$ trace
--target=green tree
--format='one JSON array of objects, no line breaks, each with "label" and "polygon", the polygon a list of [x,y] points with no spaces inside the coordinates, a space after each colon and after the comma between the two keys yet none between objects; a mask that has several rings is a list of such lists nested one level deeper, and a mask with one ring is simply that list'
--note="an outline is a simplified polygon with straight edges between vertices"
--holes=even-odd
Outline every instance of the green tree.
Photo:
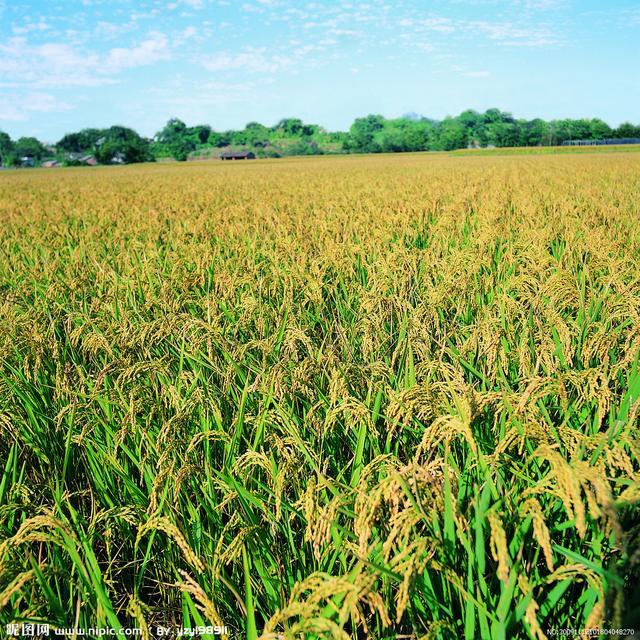
[{"label": "green tree", "polygon": [[447,117],[434,129],[433,134],[432,148],[439,150],[453,150],[467,147],[468,143],[468,133],[464,125],[454,118]]},{"label": "green tree", "polygon": [[110,163],[117,157],[121,156],[126,163],[134,163],[150,161],[154,159],[151,153],[149,141],[141,137],[138,133],[131,129],[117,125],[105,130],[99,144],[96,143],[95,154],[96,159],[101,163],[106,164]]},{"label": "green tree", "polygon": [[600,119],[595,118],[590,121],[590,136],[592,139],[599,140],[609,138],[611,138],[613,134],[611,127],[607,123]]},{"label": "green tree", "polygon": [[347,149],[353,151],[373,153],[380,151],[380,146],[375,140],[376,133],[382,131],[385,125],[385,120],[383,116],[371,114],[365,117],[356,119],[350,128]]},{"label": "green tree", "polygon": [[66,134],[56,143],[56,148],[59,150],[69,152],[73,152],[75,153],[80,152],[84,149],[81,144],[81,137],[79,132],[74,133]]},{"label": "green tree", "polygon": [[615,137],[620,138],[636,138],[640,137],[640,125],[634,125],[628,122],[624,122],[615,131]]},{"label": "green tree", "polygon": [[180,138],[168,145],[172,157],[176,160],[181,161],[186,161],[190,152],[195,151],[196,145],[192,141],[185,138]]},{"label": "green tree", "polygon": [[549,132],[549,124],[540,118],[525,122],[521,126],[521,137],[520,135],[521,144],[525,146],[539,146],[545,144],[545,140],[548,140]]},{"label": "green tree", "polygon": [[10,136],[6,133],[0,130],[0,166],[4,165],[9,164],[9,159],[13,156],[14,150],[14,144]]},{"label": "green tree", "polygon": [[293,137],[301,135],[305,126],[302,120],[298,118],[286,118],[279,121],[274,128],[276,131],[280,131],[286,136],[291,136]]},{"label": "green tree", "polygon": [[404,131],[398,128],[394,128],[385,131],[382,135],[380,145],[382,152],[397,152],[408,151],[406,136]]},{"label": "green tree", "polygon": [[36,161],[40,160],[46,151],[46,149],[42,143],[34,137],[21,137],[15,142],[14,149],[15,154],[18,158],[25,157],[31,157]]},{"label": "green tree", "polygon": [[173,143],[178,139],[183,138],[187,132],[187,127],[184,122],[177,118],[171,118],[166,124],[161,131],[156,134],[156,138],[159,142],[167,144]]},{"label": "green tree", "polygon": [[293,145],[287,148],[287,155],[320,155],[322,152],[315,141],[305,138],[301,138]]},{"label": "green tree", "polygon": [[499,109],[495,108],[491,108],[486,110],[482,117],[485,124],[488,124],[505,121],[504,115]]},{"label": "green tree", "polygon": [[467,138],[468,142],[475,142],[481,145],[486,143],[486,130],[485,119],[483,115],[474,110],[466,110],[459,115],[457,119],[465,128],[467,132]]},{"label": "green tree", "polygon": [[250,122],[245,126],[244,133],[244,144],[262,147],[268,145],[270,134],[270,130],[265,126],[257,122]]},{"label": "green tree", "polygon": [[212,130],[209,125],[195,125],[197,126],[187,128],[187,136],[197,145],[203,145],[207,143]]},{"label": "green tree", "polygon": [[93,151],[94,146],[98,140],[106,135],[106,130],[94,128],[87,128],[80,131],[67,134],[59,141],[55,145],[57,150],[74,153],[87,152]]},{"label": "green tree", "polygon": [[223,132],[219,133],[212,130],[208,138],[208,142],[211,146],[220,148],[230,145],[231,138],[229,132]]}]

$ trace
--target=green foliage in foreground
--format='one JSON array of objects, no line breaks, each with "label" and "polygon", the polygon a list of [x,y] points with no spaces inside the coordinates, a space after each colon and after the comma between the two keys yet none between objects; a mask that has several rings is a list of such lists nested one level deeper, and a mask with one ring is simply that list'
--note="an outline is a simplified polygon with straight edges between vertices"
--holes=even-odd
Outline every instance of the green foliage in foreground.
[{"label": "green foliage in foreground", "polygon": [[640,566],[638,555],[640,344],[640,239],[637,234],[639,160],[606,156],[496,159],[406,158],[323,159],[279,165],[148,167],[59,174],[14,174],[0,178],[0,288],[0,624],[31,619],[65,627],[227,624],[231,637],[344,638],[541,638],[547,629],[634,625],[633,595]]}]

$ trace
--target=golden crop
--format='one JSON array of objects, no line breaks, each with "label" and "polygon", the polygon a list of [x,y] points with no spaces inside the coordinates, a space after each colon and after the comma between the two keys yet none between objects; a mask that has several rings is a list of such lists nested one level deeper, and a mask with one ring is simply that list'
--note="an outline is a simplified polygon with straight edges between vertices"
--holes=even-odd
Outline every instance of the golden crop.
[{"label": "golden crop", "polygon": [[39,621],[63,628],[138,626],[148,638],[154,626],[227,625],[230,638],[543,638],[562,628],[634,627],[633,588],[640,572],[640,436],[640,153],[451,157],[428,154],[12,172],[0,174],[0,623]]}]

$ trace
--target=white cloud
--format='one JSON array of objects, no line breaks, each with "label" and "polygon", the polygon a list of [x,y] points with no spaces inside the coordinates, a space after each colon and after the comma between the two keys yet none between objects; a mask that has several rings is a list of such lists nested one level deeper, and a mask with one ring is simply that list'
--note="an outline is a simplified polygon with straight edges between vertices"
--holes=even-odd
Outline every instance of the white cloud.
[{"label": "white cloud", "polygon": [[177,0],[168,4],[167,5],[167,9],[172,11],[176,9],[181,6],[185,6],[194,9],[201,9],[204,5],[203,0]]},{"label": "white cloud", "polygon": [[207,70],[215,72],[236,70],[241,69],[256,73],[273,73],[289,66],[292,62],[290,58],[280,55],[267,55],[264,48],[248,48],[243,51],[238,53],[226,52],[219,52],[207,59],[202,64]]},{"label": "white cloud", "polygon": [[503,45],[510,46],[525,46],[536,47],[552,45],[558,45],[560,42],[556,35],[548,28],[544,26],[538,26],[532,25],[525,27],[508,22],[475,21],[465,23],[466,28],[469,30],[483,33],[491,39],[496,41]]},{"label": "white cloud", "polygon": [[107,79],[98,77],[94,72],[99,65],[99,57],[95,54],[78,52],[69,45],[60,43],[47,43],[35,46],[29,45],[25,38],[12,38],[5,44],[0,45],[0,82],[5,86],[29,86],[35,88],[66,86],[95,86],[110,81]]},{"label": "white cloud", "polygon": [[518,0],[516,4],[524,6],[527,10],[539,10],[543,11],[550,10],[555,10],[561,8],[566,5],[566,0]]},{"label": "white cloud", "polygon": [[0,94],[0,112],[3,120],[18,122],[21,121],[28,121],[31,113],[51,113],[64,111],[75,108],[73,106],[65,102],[58,100],[50,94],[39,92],[31,92],[24,94]]},{"label": "white cloud", "polygon": [[456,30],[453,22],[450,18],[438,17],[436,18],[431,18],[421,21],[421,24],[425,26],[429,30],[438,32],[443,33],[450,33]]},{"label": "white cloud", "polygon": [[20,27],[13,27],[12,31],[14,34],[19,35],[26,34],[33,31],[45,31],[50,29],[51,25],[41,18],[38,22],[28,22],[24,25]]},{"label": "white cloud", "polygon": [[96,25],[94,31],[94,35],[97,39],[110,40],[120,37],[126,33],[131,31],[136,28],[135,22],[133,21],[117,23],[118,22],[99,21]]},{"label": "white cloud", "polygon": [[326,32],[331,36],[338,37],[342,36],[347,37],[358,37],[364,34],[363,32],[351,29],[331,28]]},{"label": "white cloud", "polygon": [[176,35],[173,39],[173,46],[179,46],[187,42],[194,40],[198,35],[198,29],[194,26],[188,26],[183,30]]},{"label": "white cloud", "polygon": [[56,88],[78,86],[96,86],[114,83],[116,74],[124,69],[148,65],[169,58],[171,54],[167,37],[163,33],[151,32],[147,38],[138,44],[128,47],[113,48],[107,54],[99,54],[86,49],[59,42],[50,42],[38,45],[32,45],[23,37],[13,37],[0,46],[0,86],[40,88]]},{"label": "white cloud", "polygon": [[464,76],[472,78],[486,78],[491,76],[490,72],[486,70],[479,70],[477,71],[467,71],[462,73]]},{"label": "white cloud", "polygon": [[140,44],[130,48],[115,48],[110,50],[105,61],[106,71],[111,73],[116,72],[122,69],[149,65],[156,62],[170,58],[170,53],[168,47],[168,39],[163,33],[157,32],[152,32],[147,39],[141,42]]},{"label": "white cloud", "polygon": [[242,6],[242,10],[249,13],[264,13],[265,9],[259,6],[253,5],[248,3],[244,3]]}]

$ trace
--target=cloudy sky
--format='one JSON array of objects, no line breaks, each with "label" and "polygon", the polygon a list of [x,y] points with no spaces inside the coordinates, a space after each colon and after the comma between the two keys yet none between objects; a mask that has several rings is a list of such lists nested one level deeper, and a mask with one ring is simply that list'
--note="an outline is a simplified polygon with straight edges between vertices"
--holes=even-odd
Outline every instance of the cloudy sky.
[{"label": "cloudy sky", "polygon": [[209,123],[216,129],[241,127],[254,119],[270,126],[282,117],[296,116],[331,129],[347,128],[354,117],[372,112],[394,117],[412,111],[437,118],[471,108],[482,110],[495,106],[521,117],[602,117],[614,126],[625,120],[640,121],[640,1],[634,0],[352,0],[0,0],[0,128],[15,137],[32,134],[52,143],[66,133],[87,126],[130,125],[146,135],[154,134],[170,116],[178,116],[190,124]]}]

